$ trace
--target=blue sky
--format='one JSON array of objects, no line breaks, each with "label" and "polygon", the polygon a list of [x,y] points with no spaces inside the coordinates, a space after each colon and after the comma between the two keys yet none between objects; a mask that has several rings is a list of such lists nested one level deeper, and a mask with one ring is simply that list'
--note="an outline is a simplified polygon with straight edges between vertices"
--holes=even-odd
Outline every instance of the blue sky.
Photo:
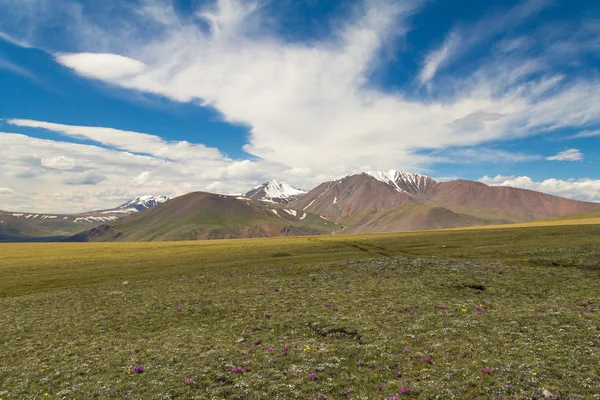
[{"label": "blue sky", "polygon": [[0,209],[40,211],[77,211],[114,206],[136,195],[152,193],[174,196],[196,190],[238,194],[271,177],[308,190],[320,182],[366,170],[396,169],[425,174],[443,180],[459,178],[477,180],[490,184],[516,186],[583,200],[600,201],[600,75],[600,3],[593,1],[524,0],[518,1],[367,0],[363,1],[118,0],[0,0],[0,63]]}]

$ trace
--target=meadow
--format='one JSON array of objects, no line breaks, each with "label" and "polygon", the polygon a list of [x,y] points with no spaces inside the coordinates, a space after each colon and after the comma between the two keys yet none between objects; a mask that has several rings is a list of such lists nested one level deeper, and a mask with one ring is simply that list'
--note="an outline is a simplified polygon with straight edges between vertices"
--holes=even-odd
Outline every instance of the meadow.
[{"label": "meadow", "polygon": [[582,220],[489,229],[467,229],[408,233],[160,243],[0,244],[0,399],[397,399],[520,399],[543,398],[584,399],[600,397],[600,309],[600,223]]}]

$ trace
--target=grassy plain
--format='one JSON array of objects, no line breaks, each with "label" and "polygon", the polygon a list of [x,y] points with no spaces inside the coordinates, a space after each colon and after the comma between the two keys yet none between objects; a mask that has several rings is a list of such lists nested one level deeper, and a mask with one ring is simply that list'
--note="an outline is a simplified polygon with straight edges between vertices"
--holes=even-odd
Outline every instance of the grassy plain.
[{"label": "grassy plain", "polygon": [[600,295],[600,221],[579,220],[513,227],[381,234],[191,242],[142,243],[0,244],[0,399],[87,399],[91,398],[164,399],[265,399],[300,399],[477,398],[529,399],[540,398],[586,399],[600,397],[600,311],[595,309]]}]

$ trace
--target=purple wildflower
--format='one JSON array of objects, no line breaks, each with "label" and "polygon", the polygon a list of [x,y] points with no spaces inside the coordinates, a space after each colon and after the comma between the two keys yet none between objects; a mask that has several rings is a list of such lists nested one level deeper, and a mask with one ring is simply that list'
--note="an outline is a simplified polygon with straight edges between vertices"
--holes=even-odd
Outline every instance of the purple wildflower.
[{"label": "purple wildflower", "polygon": [[139,366],[135,366],[133,369],[135,373],[143,373],[145,369],[145,366],[143,365],[137,365]]},{"label": "purple wildflower", "polygon": [[491,372],[492,371],[488,368],[486,367],[481,370],[481,374],[490,374]]},{"label": "purple wildflower", "polygon": [[178,306],[176,306],[176,311],[180,312],[181,310],[182,312],[182,307]]},{"label": "purple wildflower", "polygon": [[406,348],[404,348],[403,350],[403,354],[404,352],[405,354],[411,352]]},{"label": "purple wildflower", "polygon": [[288,347],[283,347],[282,350],[282,355],[286,355],[289,350]]},{"label": "purple wildflower", "polygon": [[331,304],[327,303],[326,304],[325,302],[324,307],[327,308],[331,307]]},{"label": "purple wildflower", "polygon": [[376,389],[379,390],[381,390],[383,385],[381,384],[383,383],[377,383],[376,385]]},{"label": "purple wildflower", "polygon": [[475,309],[477,311],[484,311],[484,308],[481,306],[476,306]]},{"label": "purple wildflower", "polygon": [[360,366],[364,364],[364,362],[361,358],[358,362],[359,367]]},{"label": "purple wildflower", "polygon": [[296,312],[296,317],[300,317],[303,315],[301,314],[303,313],[299,312],[297,314]]},{"label": "purple wildflower", "polygon": [[408,394],[412,392],[412,390],[408,387],[400,387],[399,389],[400,393],[404,394]]},{"label": "purple wildflower", "polygon": [[196,383],[194,382],[196,381],[192,378],[185,377],[184,380],[185,383],[189,385]]},{"label": "purple wildflower", "polygon": [[318,379],[318,374],[314,372],[313,372],[308,375],[308,376],[311,380],[315,380]]},{"label": "purple wildflower", "polygon": [[271,348],[267,348],[266,351],[268,353],[272,353],[273,351],[273,349]]},{"label": "purple wildflower", "polygon": [[270,318],[274,315],[271,313],[267,313],[266,316],[268,318]]},{"label": "purple wildflower", "polygon": [[242,367],[238,367],[234,366],[233,368],[232,366],[231,372],[235,373],[240,372],[242,372],[246,370]]},{"label": "purple wildflower", "polygon": [[443,304],[438,307],[441,309],[447,309],[447,306],[444,304]]},{"label": "purple wildflower", "polygon": [[352,392],[352,388],[349,388],[347,391],[347,393],[351,393]]},{"label": "purple wildflower", "polygon": [[432,358],[430,357],[432,356],[426,355],[424,357],[424,361],[431,361]]},{"label": "purple wildflower", "polygon": [[251,328],[252,330],[253,331],[257,331],[259,329],[257,325],[255,325]]},{"label": "purple wildflower", "polygon": [[254,340],[254,343],[257,345],[261,344],[262,342],[263,341],[259,338],[258,338]]},{"label": "purple wildflower", "polygon": [[387,399],[389,400],[400,400],[400,398],[396,396],[392,396]]}]

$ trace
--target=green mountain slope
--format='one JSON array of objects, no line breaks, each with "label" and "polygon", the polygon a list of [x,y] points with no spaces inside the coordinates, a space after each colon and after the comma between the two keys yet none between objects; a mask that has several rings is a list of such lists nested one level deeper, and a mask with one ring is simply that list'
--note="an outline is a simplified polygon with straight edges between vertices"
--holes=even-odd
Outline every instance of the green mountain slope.
[{"label": "green mountain slope", "polygon": [[68,239],[68,241],[155,241],[242,238],[279,236],[313,235],[334,232],[339,226],[320,217],[289,208],[283,205],[262,202],[238,197],[200,192],[195,192],[177,198],[147,210],[78,234]]}]

